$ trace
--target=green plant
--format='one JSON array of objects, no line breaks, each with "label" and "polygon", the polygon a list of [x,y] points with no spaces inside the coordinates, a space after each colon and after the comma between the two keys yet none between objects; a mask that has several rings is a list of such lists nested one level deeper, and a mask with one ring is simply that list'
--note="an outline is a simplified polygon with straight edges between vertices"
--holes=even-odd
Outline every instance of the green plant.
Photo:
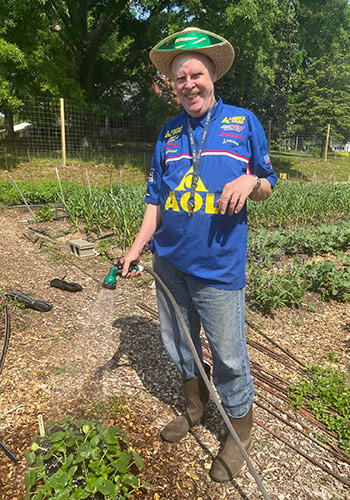
[{"label": "green plant", "polygon": [[321,153],[321,147],[317,146],[310,146],[310,152],[312,155],[312,156],[317,158],[320,157]]},{"label": "green plant", "polygon": [[249,265],[249,271],[248,290],[259,303],[266,312],[270,312],[274,309],[284,307],[298,307],[300,303],[304,298],[306,289],[303,278],[303,268],[304,264],[302,259],[284,267],[278,265],[271,267],[265,267],[255,263]]},{"label": "green plant", "polygon": [[36,435],[30,449],[24,454],[30,467],[25,479],[26,493],[26,500],[36,500],[53,499],[57,500],[80,499],[101,499],[110,500],[115,499],[124,500],[131,497],[133,492],[143,487],[150,487],[149,483],[143,484],[134,474],[145,465],[140,456],[132,450],[126,433],[116,426],[108,427],[94,420],[77,420],[70,416],[66,416],[60,422],[51,424],[46,436],[42,437]]},{"label": "green plant", "polygon": [[114,395],[109,398],[109,400],[107,405],[108,407],[108,414],[109,418],[115,418],[117,415],[122,414],[126,414],[127,410],[126,406],[127,402],[127,400],[125,396],[118,396]]},{"label": "green plant", "polygon": [[339,359],[335,351],[330,351],[323,356],[324,358],[325,359],[331,362],[335,363],[339,361]]},{"label": "green plant", "polygon": [[43,222],[52,221],[55,217],[54,205],[52,204],[48,204],[43,207],[36,212],[35,217],[35,221],[38,222]]},{"label": "green plant", "polygon": [[350,268],[346,265],[339,267],[337,267],[335,262],[326,260],[314,263],[306,266],[306,275],[308,279],[307,287],[312,290],[320,292],[323,300],[328,301],[331,299],[342,301],[350,301]]},{"label": "green plant", "polygon": [[324,368],[317,365],[310,365],[306,371],[306,376],[300,383],[289,387],[289,393],[293,406],[299,409],[304,403],[309,410],[311,410],[317,419],[325,424],[328,429],[336,432],[339,437],[339,445],[346,453],[350,454],[350,428],[349,424],[350,416],[350,388],[347,382],[347,378],[346,373],[330,368]]}]

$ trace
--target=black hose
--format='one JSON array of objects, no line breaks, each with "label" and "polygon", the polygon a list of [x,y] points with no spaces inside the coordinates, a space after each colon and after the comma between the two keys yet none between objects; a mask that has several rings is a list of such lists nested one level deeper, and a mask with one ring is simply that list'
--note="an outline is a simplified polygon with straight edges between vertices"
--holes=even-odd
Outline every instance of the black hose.
[{"label": "black hose", "polygon": [[20,291],[11,288],[11,291],[6,295],[9,297],[14,299],[18,299],[24,305],[27,307],[40,312],[46,312],[51,310],[53,305],[49,303],[44,301],[41,301],[34,299]]},{"label": "black hose", "polygon": [[[4,298],[0,292],[0,305],[3,309],[5,318],[4,327],[4,337],[1,354],[0,361],[0,374],[1,374],[9,342],[10,338],[10,321],[9,312],[6,304]],[[0,440],[0,447],[5,453],[14,463],[18,463],[18,459]]]},{"label": "black hose", "polygon": [[1,374],[9,342],[10,336],[10,321],[9,312],[4,298],[1,293],[0,296],[0,307],[2,307],[4,312],[5,321],[4,326],[4,336],[0,360],[0,374]]},{"label": "black hose", "polygon": [[216,395],[204,369],[194,345],[186,324],[182,314],[171,292],[159,275],[150,268],[144,265],[144,270],[152,275],[163,289],[170,301],[180,322],[183,329],[193,356],[202,377],[208,389],[212,399],[216,405],[226,425],[241,453],[257,485],[265,500],[271,500],[266,491],[263,484],[254,467],[248,455],[237,434],[219,400]]},{"label": "black hose", "polygon": [[0,441],[0,447],[13,462],[16,463],[18,462],[18,458]]}]

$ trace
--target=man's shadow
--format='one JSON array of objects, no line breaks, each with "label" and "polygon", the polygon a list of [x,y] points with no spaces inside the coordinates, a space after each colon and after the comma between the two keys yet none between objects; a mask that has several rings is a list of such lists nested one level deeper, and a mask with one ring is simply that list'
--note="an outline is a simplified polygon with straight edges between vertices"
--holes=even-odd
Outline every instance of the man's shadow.
[{"label": "man's shadow", "polygon": [[[147,392],[173,409],[176,414],[182,413],[185,408],[185,401],[181,377],[169,356],[163,344],[158,323],[151,318],[133,315],[116,319],[113,323],[113,327],[119,330],[119,345],[117,350],[107,362],[95,372],[95,378],[99,379],[125,364],[125,359],[138,376]],[[221,417],[214,403],[210,400],[205,411],[205,419],[203,423],[207,429],[219,438],[222,437],[223,431],[220,424]]]},{"label": "man's shadow", "polygon": [[[182,413],[185,408],[182,380],[164,347],[161,336],[158,322],[148,317],[134,315],[116,319],[113,323],[113,327],[119,329],[120,333],[118,348],[109,361],[96,371],[95,377],[99,378],[125,365],[125,359],[129,360],[128,364],[134,369],[147,392],[173,409],[176,414]],[[214,402],[209,400],[205,412],[205,418],[202,422],[205,428],[215,436],[222,446],[225,434],[225,426],[221,416]],[[214,455],[205,442],[205,438],[196,425],[191,432],[198,444],[213,459]],[[231,481],[242,500],[248,499],[236,481]]]}]

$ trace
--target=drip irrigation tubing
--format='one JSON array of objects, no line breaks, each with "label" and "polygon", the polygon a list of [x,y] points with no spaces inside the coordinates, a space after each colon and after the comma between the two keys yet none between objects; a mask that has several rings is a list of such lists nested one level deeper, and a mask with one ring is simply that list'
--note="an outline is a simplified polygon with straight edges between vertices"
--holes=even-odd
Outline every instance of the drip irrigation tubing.
[{"label": "drip irrigation tubing", "polygon": [[279,354],[273,351],[267,347],[256,341],[254,341],[248,338],[247,340],[247,344],[274,359],[285,365],[286,367],[294,369],[296,367],[292,365],[286,360],[286,359]]},{"label": "drip irrigation tubing", "polygon": [[184,319],[180,310],[171,292],[158,274],[148,267],[144,266],[144,270],[151,274],[162,288],[166,294],[174,309],[180,323],[183,329],[193,356],[202,377],[209,391],[211,397],[218,409],[227,427],[242,455],[259,489],[265,500],[271,500],[245,449],[240,441],[238,436],[219,400],[215,393],[196,350]]},{"label": "drip irrigation tubing", "polygon": [[269,433],[282,442],[295,451],[313,464],[321,469],[325,472],[332,476],[340,482],[350,487],[350,480],[334,472],[329,468],[322,464],[299,448],[293,445],[288,441],[278,434],[279,433],[274,432],[259,421],[254,420],[255,423]]},{"label": "drip irrigation tubing", "polygon": [[[283,412],[289,418],[285,419],[276,412],[272,410],[267,406],[259,401],[255,400],[255,404],[274,417],[301,434],[312,442],[330,453],[339,460],[341,460],[349,464],[350,464],[350,460],[339,450],[330,443],[325,440],[326,444],[318,440],[310,434],[316,435],[311,429],[306,426],[302,426],[302,424],[289,413],[286,413],[282,410],[278,410]],[[307,433],[305,430],[299,429],[288,420],[288,419],[292,420],[297,424],[305,428],[309,431]],[[267,403],[271,404],[270,402]]]},{"label": "drip irrigation tubing", "polygon": [[259,363],[253,360],[252,365],[261,372],[264,373],[273,380],[275,380],[285,386],[286,384],[287,386],[289,385],[287,381],[280,376],[268,370]]},{"label": "drip irrigation tubing", "polygon": [[[314,417],[312,413],[300,407],[299,413],[310,421],[331,437],[336,438],[337,436],[336,432],[331,431],[321,422]],[[284,401],[289,405],[291,404],[291,399],[286,396],[282,394],[277,392],[261,382],[260,380],[256,379],[255,381],[255,385],[265,390],[272,395]]]},{"label": "drip irrigation tubing", "polygon": [[303,368],[306,368],[306,365],[301,362],[297,357],[293,355],[290,351],[286,349],[281,346],[267,335],[259,328],[255,325],[249,320],[246,319],[245,321],[248,326],[253,330],[258,333],[271,343],[273,345],[279,349],[285,354],[292,359]]}]

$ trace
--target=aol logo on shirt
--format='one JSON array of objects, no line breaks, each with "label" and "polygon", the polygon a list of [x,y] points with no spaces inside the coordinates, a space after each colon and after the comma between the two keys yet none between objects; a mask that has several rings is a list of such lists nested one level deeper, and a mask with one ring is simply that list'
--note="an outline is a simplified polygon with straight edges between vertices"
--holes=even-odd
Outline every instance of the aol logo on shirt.
[{"label": "aol logo on shirt", "polygon": [[[188,172],[184,176],[179,185],[175,189],[174,191],[170,191],[165,205],[165,210],[172,210],[175,212],[179,212],[180,208],[188,213],[188,203],[190,196],[193,172],[193,165]],[[204,203],[205,209],[205,213],[212,214],[218,214],[218,208],[214,204],[215,200],[215,196],[213,193],[209,193],[201,179],[199,177],[195,193],[195,205],[194,212],[200,210]],[[179,199],[179,190],[184,192]]]}]

